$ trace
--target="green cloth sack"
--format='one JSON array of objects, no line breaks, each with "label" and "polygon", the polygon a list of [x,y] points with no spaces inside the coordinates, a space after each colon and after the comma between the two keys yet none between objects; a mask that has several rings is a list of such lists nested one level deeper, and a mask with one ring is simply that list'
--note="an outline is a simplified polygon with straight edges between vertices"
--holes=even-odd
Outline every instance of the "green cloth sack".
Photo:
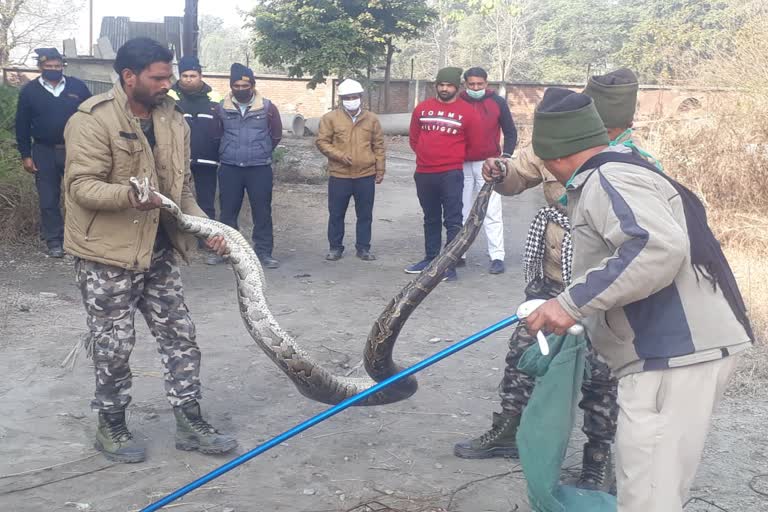
[{"label": "green cloth sack", "polygon": [[616,512],[617,508],[615,497],[602,492],[582,490],[559,485],[561,469],[575,421],[575,414],[586,367],[586,355],[587,345],[584,336],[548,336],[550,354],[543,357],[537,344],[530,347],[521,358],[517,368],[536,379],[536,384],[528,404],[524,410],[516,438],[523,472],[527,481],[530,506],[536,512]]}]

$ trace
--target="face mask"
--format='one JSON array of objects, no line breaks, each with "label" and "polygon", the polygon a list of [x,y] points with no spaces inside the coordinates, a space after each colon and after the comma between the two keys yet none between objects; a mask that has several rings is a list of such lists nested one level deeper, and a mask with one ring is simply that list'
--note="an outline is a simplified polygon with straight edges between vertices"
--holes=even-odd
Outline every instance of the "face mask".
[{"label": "face mask", "polygon": [[240,103],[247,103],[251,99],[252,95],[252,90],[247,89],[245,90],[235,90],[232,92],[235,99]]},{"label": "face mask", "polygon": [[467,89],[466,91],[469,97],[473,99],[480,99],[484,97],[486,92],[486,90],[485,89],[479,90],[475,90]]},{"label": "face mask", "polygon": [[63,70],[55,70],[43,69],[42,72],[42,76],[44,80],[51,82],[57,82],[61,80],[63,76]]},{"label": "face mask", "polygon": [[357,98],[359,99],[343,100],[342,103],[345,109],[351,112],[355,112],[360,108],[361,104],[361,99]]}]

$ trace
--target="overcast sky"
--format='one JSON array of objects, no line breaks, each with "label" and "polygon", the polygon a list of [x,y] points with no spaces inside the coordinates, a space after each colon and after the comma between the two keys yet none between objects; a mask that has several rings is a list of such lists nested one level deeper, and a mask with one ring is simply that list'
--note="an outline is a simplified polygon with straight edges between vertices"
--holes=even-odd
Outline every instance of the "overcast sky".
[{"label": "overcast sky", "polygon": [[[183,16],[185,0],[93,0],[94,16],[94,43],[98,37],[102,16],[126,16],[136,21],[162,21],[164,16]],[[248,10],[255,5],[256,0],[199,0],[199,15],[209,14],[224,18],[227,24],[242,24],[242,17],[238,15],[238,8],[242,10]],[[66,37],[76,37],[78,52],[82,54],[87,54],[89,33],[89,0],[81,0],[83,5],[76,33],[63,34],[62,40]]]}]

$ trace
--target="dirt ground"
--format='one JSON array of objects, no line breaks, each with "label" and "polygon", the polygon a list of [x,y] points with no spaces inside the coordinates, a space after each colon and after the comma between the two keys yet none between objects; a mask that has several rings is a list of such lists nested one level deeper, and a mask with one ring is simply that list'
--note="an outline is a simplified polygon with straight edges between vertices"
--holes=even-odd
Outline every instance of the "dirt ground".
[{"label": "dirt ground", "polygon": [[[148,444],[148,461],[134,465],[111,465],[92,449],[95,415],[88,409],[94,380],[89,362],[82,353],[71,372],[60,364],[85,332],[84,314],[72,278],[72,260],[49,261],[37,249],[0,247],[0,512],[135,511],[230,459],[177,451],[173,445],[173,418],[163,394],[161,365],[145,324],[138,320],[137,345],[132,358],[134,385],[129,426]],[[419,374],[420,391],[407,401],[383,407],[350,409],[229,473],[171,506],[180,511],[242,512],[271,511],[527,511],[525,483],[514,460],[465,461],[451,455],[454,442],[485,430],[498,403],[496,388],[503,368],[507,333],[499,333]],[[276,256],[282,262],[280,269],[267,272],[268,299],[278,319],[318,361],[341,374],[357,367],[369,327],[388,301],[409,279],[401,268],[423,256],[421,216],[414,189],[412,156],[402,141],[394,141],[386,179],[377,191],[373,249],[379,260],[367,263],[354,258],[353,210],[348,218],[347,253],[340,262],[327,262],[325,186],[277,183],[274,201]],[[200,257],[183,269],[187,298],[203,353],[204,412],[220,429],[237,435],[243,452],[326,408],[302,397],[248,336],[239,317],[231,271],[227,266],[208,267]],[[456,283],[442,283],[411,318],[400,336],[395,358],[407,366],[510,314],[522,299],[521,253],[528,222],[541,202],[540,192],[532,191],[504,202],[508,273],[489,276],[483,235],[469,251],[469,264]],[[718,411],[693,494],[697,498],[685,510],[755,512],[768,509],[768,477],[759,476],[768,472],[768,406],[764,397],[730,397]],[[322,164],[307,141],[288,140],[288,153],[307,164]],[[582,439],[576,431],[565,467],[579,465]]]}]

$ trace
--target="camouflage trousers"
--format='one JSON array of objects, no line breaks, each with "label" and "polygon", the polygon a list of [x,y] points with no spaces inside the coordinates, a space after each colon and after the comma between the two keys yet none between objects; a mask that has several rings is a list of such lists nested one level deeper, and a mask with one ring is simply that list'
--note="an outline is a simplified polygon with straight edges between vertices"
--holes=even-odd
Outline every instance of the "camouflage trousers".
[{"label": "camouflage trousers", "polygon": [[[590,441],[612,442],[616,432],[618,412],[617,397],[617,381],[611,374],[606,364],[599,360],[590,345],[587,355],[591,373],[585,376],[582,386],[582,399],[578,406],[584,411],[583,431]],[[537,341],[521,323],[516,329],[510,339],[504,376],[499,387],[502,408],[505,414],[519,416],[528,402],[535,384],[534,378],[518,370],[517,365],[525,350]],[[526,300],[539,299],[549,299],[558,295],[563,289],[561,284],[547,278],[533,280],[526,289]]]},{"label": "camouflage trousers", "polygon": [[201,397],[201,387],[199,378],[201,354],[195,339],[195,328],[184,301],[180,271],[172,248],[156,248],[148,272],[134,271],[76,258],[75,267],[76,279],[86,309],[89,334],[85,344],[93,358],[96,385],[95,398],[90,404],[95,411],[116,412],[125,408],[131,401],[132,376],[129,360],[135,341],[134,317],[137,310],[141,312],[158,344],[164,367],[164,380],[166,393],[171,405],[178,406]]}]

